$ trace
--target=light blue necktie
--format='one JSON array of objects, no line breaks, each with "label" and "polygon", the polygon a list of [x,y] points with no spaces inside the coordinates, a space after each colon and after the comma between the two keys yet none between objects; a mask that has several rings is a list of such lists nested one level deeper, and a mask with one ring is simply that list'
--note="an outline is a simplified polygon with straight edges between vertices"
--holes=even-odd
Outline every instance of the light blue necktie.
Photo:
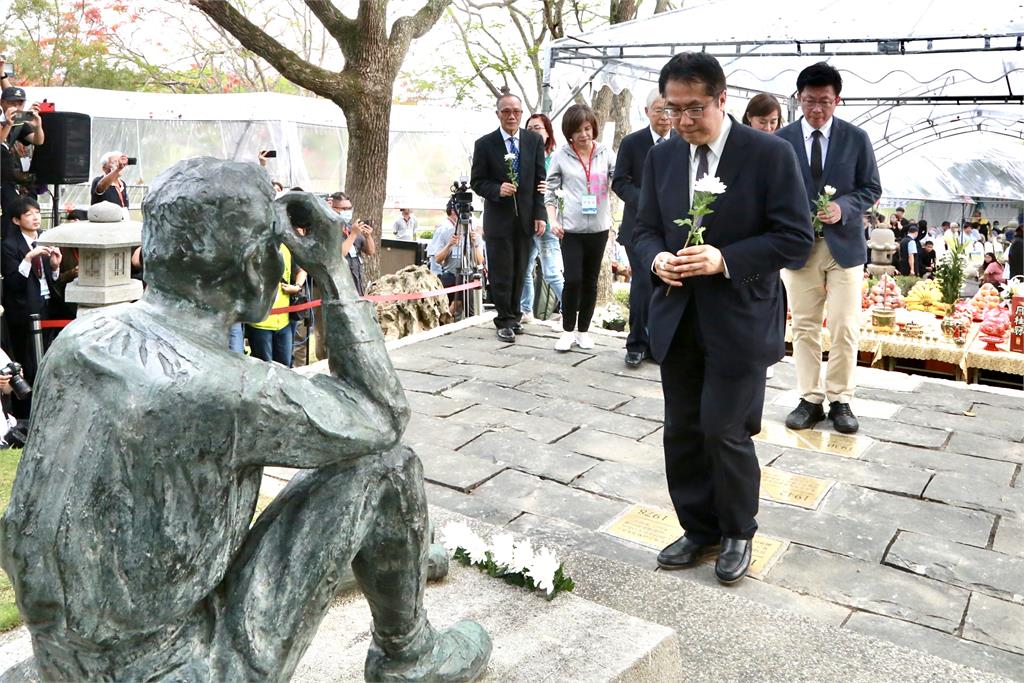
[{"label": "light blue necktie", "polygon": [[517,175],[519,171],[520,155],[514,137],[509,137],[508,139],[509,149],[510,153],[515,154],[515,158],[513,162],[513,169]]}]

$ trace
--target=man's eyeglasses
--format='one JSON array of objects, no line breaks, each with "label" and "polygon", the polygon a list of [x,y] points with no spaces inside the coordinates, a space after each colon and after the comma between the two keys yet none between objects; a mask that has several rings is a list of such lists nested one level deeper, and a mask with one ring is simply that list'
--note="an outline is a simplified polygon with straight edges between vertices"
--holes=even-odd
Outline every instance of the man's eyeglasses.
[{"label": "man's eyeglasses", "polygon": [[801,98],[799,101],[802,107],[811,110],[818,108],[825,110],[832,108],[836,104],[836,100],[830,99],[817,100]]},{"label": "man's eyeglasses", "polygon": [[510,116],[512,115],[517,116],[521,116],[524,110],[518,109],[503,109],[498,112],[503,116]]},{"label": "man's eyeglasses", "polygon": [[[661,111],[672,120],[679,120],[684,113],[692,120],[698,120],[704,117],[704,112],[707,107],[703,106],[696,106],[683,109],[682,108],[666,107]],[[659,110],[655,110],[656,114]]]}]

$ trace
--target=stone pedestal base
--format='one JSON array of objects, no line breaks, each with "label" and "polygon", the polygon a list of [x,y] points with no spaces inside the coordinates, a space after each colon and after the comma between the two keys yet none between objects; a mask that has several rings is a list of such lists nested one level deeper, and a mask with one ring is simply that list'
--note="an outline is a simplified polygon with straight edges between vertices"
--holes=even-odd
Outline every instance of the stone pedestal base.
[{"label": "stone pedestal base", "polygon": [[869,264],[866,266],[869,274],[877,279],[883,275],[893,276],[897,273],[897,269],[893,266],[889,265],[883,265]]},{"label": "stone pedestal base", "polygon": [[143,296],[143,283],[136,279],[119,285],[102,287],[84,286],[80,284],[76,280],[68,284],[66,290],[66,297],[67,301],[88,307],[102,306],[138,300]]}]

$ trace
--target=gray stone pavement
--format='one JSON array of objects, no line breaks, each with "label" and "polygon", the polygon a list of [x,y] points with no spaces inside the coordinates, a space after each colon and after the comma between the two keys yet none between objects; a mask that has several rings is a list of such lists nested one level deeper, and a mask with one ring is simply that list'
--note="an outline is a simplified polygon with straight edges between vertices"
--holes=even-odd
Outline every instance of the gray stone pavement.
[{"label": "gray stone pavement", "polygon": [[[780,424],[796,399],[793,365],[783,361],[767,384],[764,431],[757,442],[759,460],[786,485],[773,493],[762,490],[759,536],[774,542],[774,551],[758,575],[729,588],[717,586],[710,562],[679,572],[656,572],[684,588],[693,583],[938,656],[969,667],[1024,681],[1024,395],[861,368],[855,409],[864,427],[855,441],[822,428],[799,439]],[[551,349],[557,333],[545,324],[531,323],[513,346],[500,343],[487,323],[399,347],[391,352],[415,413],[405,436],[424,461],[430,503],[541,539],[563,550],[601,556],[655,573],[655,544],[625,540],[609,530],[615,519],[639,506],[671,511],[662,473],[661,429],[663,405],[657,365],[646,363],[636,371],[623,366],[623,339],[596,334],[596,349],[558,354]],[[805,486],[815,489],[817,501],[801,495]]]}]

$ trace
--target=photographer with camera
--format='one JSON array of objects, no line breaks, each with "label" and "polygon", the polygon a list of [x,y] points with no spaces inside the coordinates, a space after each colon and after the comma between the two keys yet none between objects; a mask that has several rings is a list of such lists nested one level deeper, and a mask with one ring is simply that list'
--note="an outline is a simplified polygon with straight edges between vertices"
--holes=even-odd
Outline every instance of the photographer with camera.
[{"label": "photographer with camera", "polygon": [[[469,275],[484,264],[484,252],[483,239],[467,220],[464,225],[460,225],[460,210],[454,195],[446,207],[448,222],[435,227],[434,233],[427,250],[431,272],[437,275],[446,288],[465,282]],[[449,310],[456,319],[464,308],[462,298],[458,293],[449,293]],[[469,272],[463,272],[463,246],[468,238],[470,258],[467,265]]]},{"label": "photographer with camera", "polygon": [[19,156],[14,153],[14,145],[19,142],[25,145],[42,145],[45,139],[38,103],[33,103],[29,110],[24,110],[26,95],[24,88],[5,85],[10,81],[4,80],[5,86],[0,93],[0,208],[4,212],[0,232],[4,238],[17,233],[10,222],[10,212],[14,204],[21,197],[18,187],[18,178],[23,174]]},{"label": "photographer with camera", "polygon": [[101,167],[104,175],[98,176],[92,180],[90,199],[90,204],[95,204],[106,201],[121,207],[127,219],[129,204],[127,192],[127,187],[121,176],[127,166],[134,165],[137,161],[118,151],[112,151],[104,154],[101,158]]},{"label": "photographer with camera", "polygon": [[341,220],[344,238],[342,245],[342,252],[345,256],[358,292],[361,297],[365,294],[365,284],[362,258],[363,254],[371,256],[376,253],[376,246],[373,237],[373,228],[370,222],[353,218],[352,203],[348,196],[343,192],[339,191],[332,194],[330,198],[330,204]]}]

